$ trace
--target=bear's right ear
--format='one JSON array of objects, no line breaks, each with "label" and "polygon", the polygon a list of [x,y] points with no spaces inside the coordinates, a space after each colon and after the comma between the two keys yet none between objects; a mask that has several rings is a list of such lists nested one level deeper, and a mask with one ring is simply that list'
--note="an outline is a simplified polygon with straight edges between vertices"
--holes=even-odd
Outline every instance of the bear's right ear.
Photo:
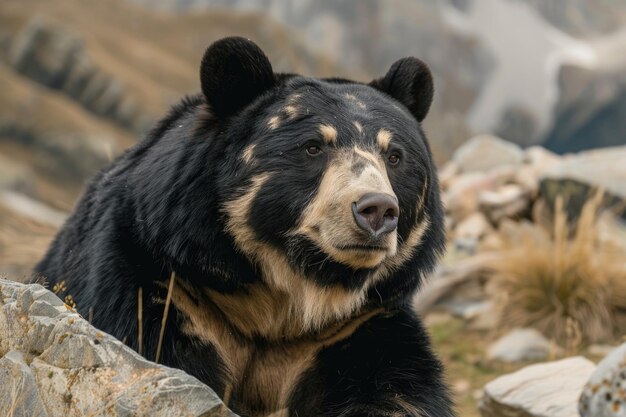
[{"label": "bear's right ear", "polygon": [[207,48],[201,63],[200,74],[202,91],[208,102],[215,116],[222,119],[233,115],[249,104],[256,98],[274,86],[276,82],[275,76],[269,60],[260,48],[252,41],[239,37],[229,37],[217,41]]},{"label": "bear's right ear", "polygon": [[427,114],[432,102],[434,89],[432,75],[427,65],[419,59],[412,57],[408,57],[398,60],[393,64],[384,77],[373,80],[369,85],[388,94],[406,106],[409,110],[419,122],[423,121]]}]

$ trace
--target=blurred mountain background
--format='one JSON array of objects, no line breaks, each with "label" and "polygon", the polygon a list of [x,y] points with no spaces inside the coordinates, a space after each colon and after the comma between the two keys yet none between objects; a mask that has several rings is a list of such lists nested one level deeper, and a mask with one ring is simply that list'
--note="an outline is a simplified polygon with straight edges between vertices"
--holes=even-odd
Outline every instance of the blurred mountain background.
[{"label": "blurred mountain background", "polygon": [[558,153],[626,143],[626,3],[622,0],[392,0],[388,1],[356,0],[325,2],[310,0],[115,0],[103,2],[92,0],[4,0],[0,5],[0,183],[3,189],[16,190],[60,210],[69,211],[86,178],[123,149],[135,142],[181,95],[199,90],[198,65],[205,47],[218,38],[234,34],[252,38],[265,49],[278,71],[293,71],[314,76],[338,75],[364,81],[383,74],[394,60],[411,54],[429,63],[436,78],[436,99],[425,125],[439,163],[445,162],[456,148],[476,133],[492,133],[523,146],[540,144]]}]

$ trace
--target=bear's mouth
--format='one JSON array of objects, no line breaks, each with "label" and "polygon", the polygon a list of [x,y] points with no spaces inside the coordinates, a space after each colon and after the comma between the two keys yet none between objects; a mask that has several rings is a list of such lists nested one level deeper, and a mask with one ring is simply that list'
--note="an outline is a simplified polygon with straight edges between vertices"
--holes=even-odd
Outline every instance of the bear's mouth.
[{"label": "bear's mouth", "polygon": [[336,246],[335,248],[342,251],[350,251],[371,252],[387,252],[388,248],[383,246],[377,245],[349,244],[351,245]]}]

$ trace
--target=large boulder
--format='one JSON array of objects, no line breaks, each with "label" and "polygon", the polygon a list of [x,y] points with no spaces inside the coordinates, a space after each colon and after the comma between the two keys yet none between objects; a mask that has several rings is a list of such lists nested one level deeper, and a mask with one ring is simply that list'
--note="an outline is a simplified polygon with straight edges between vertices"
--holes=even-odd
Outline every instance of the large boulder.
[{"label": "large boulder", "polygon": [[94,328],[52,293],[39,285],[26,285],[0,279],[0,409],[14,416],[60,417],[99,416],[142,416],[183,417],[234,416],[211,389],[183,371],[169,368],[148,361],[116,339]]},{"label": "large boulder", "polygon": [[578,399],[585,383],[596,367],[592,362],[582,357],[573,357],[553,362],[531,365],[511,374],[501,376],[486,385],[480,405],[480,412],[483,417],[578,417],[577,405]]},{"label": "large boulder", "polygon": [[[626,128],[626,76],[623,72],[626,68],[626,61],[612,69],[594,69],[571,65],[561,65],[558,76],[558,84],[559,98],[554,111],[554,119],[551,129],[545,136],[543,143],[546,147],[559,153],[577,152],[594,147],[604,147],[624,144],[624,137],[623,133]],[[615,44],[622,44],[621,49],[613,53],[623,55],[623,49],[626,44],[626,31],[621,40]]]},{"label": "large boulder", "polygon": [[516,328],[500,338],[491,345],[488,349],[488,358],[492,360],[498,360],[506,362],[515,362],[546,359],[549,355],[552,349],[549,341],[539,331],[529,328]]},{"label": "large boulder", "polygon": [[606,192],[605,204],[618,207],[626,201],[626,146],[600,149],[585,152],[566,158],[560,163],[554,165],[542,175],[540,187],[540,193],[550,207],[554,207],[555,199],[560,195],[567,199],[567,208],[571,215],[577,215],[584,204],[596,190],[601,189]]},{"label": "large boulder", "polygon": [[471,139],[456,150],[452,158],[459,168],[460,172],[485,172],[497,167],[506,166],[517,167],[521,165],[524,159],[524,153],[520,147],[513,143],[505,141],[497,137],[489,135],[480,135]]},{"label": "large boulder", "polygon": [[579,405],[579,412],[582,417],[626,417],[626,343],[613,351],[599,363],[595,371],[585,386],[581,395]]}]

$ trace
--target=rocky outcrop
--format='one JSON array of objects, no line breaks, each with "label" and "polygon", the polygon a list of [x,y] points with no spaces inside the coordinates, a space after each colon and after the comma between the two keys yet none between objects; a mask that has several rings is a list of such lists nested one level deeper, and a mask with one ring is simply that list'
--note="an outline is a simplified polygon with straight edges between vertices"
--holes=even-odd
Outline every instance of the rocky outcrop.
[{"label": "rocky outcrop", "polygon": [[626,344],[624,344],[614,350],[598,364],[597,368],[585,386],[581,395],[579,405],[579,410],[581,417],[626,417]]},{"label": "rocky outcrop", "polygon": [[552,349],[549,341],[539,331],[529,328],[516,328],[511,331],[494,342],[489,348],[487,354],[488,359],[509,362],[515,362],[535,360],[543,360],[548,357]]},{"label": "rocky outcrop", "polygon": [[124,127],[139,131],[146,129],[147,117],[141,114],[140,108],[126,93],[119,81],[104,73],[93,63],[86,51],[81,39],[40,17],[34,17],[13,41],[8,54],[8,61],[18,72],[48,87],[60,90],[79,103],[85,108],[99,116],[108,118]]},{"label": "rocky outcrop", "polygon": [[528,366],[514,373],[502,376],[485,385],[483,397],[480,404],[480,409],[482,417],[578,417],[576,404],[585,383],[596,367],[593,363],[583,357],[575,357],[553,362],[545,363]]},{"label": "rocky outcrop", "polygon": [[[547,133],[543,141],[544,146],[559,153],[570,152],[576,152],[595,147],[617,146],[624,143],[624,137],[622,133],[626,130],[626,77],[624,73],[626,63],[622,63],[620,70],[602,71],[571,65],[565,65],[560,69],[558,80],[560,95],[554,110],[554,118],[551,129]],[[614,52],[623,55],[623,50]],[[626,34],[622,43],[626,43]]]},{"label": "rocky outcrop", "polygon": [[0,409],[14,416],[60,417],[99,416],[132,416],[143,415],[169,417],[187,417],[234,416],[211,389],[182,371],[161,366],[146,360],[119,341],[93,327],[52,293],[39,285],[25,285],[0,279]]},{"label": "rocky outcrop", "polygon": [[515,168],[522,164],[524,153],[518,146],[510,142],[504,141],[495,136],[487,135],[481,135],[473,138],[468,141],[454,153],[452,160],[458,167],[460,173],[477,172],[484,172],[502,166],[511,166]]},{"label": "rocky outcrop", "polygon": [[[566,158],[560,163],[554,165],[543,173],[541,180],[541,196],[545,199],[549,206],[553,206],[557,196],[562,196],[568,200],[568,211],[573,215],[579,214],[582,206],[596,190],[601,189],[606,193],[605,206],[622,206],[621,211],[626,198],[626,146],[587,151]],[[626,211],[621,212],[626,216]]]}]

